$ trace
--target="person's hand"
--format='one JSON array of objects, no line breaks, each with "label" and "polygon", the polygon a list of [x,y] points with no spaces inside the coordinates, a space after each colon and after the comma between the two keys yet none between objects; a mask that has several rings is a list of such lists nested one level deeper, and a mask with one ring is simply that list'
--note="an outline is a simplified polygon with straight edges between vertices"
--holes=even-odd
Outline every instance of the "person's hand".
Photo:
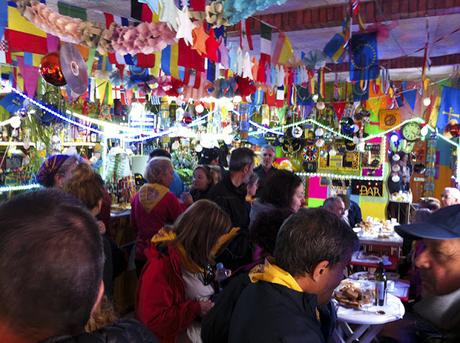
[{"label": "person's hand", "polygon": [[200,307],[200,311],[202,316],[206,315],[212,308],[214,305],[215,304],[211,301],[209,300],[205,300],[203,301],[199,301]]},{"label": "person's hand", "polygon": [[181,195],[181,199],[184,204],[188,206],[189,206],[193,203],[193,199],[190,193],[186,192],[183,192]]}]

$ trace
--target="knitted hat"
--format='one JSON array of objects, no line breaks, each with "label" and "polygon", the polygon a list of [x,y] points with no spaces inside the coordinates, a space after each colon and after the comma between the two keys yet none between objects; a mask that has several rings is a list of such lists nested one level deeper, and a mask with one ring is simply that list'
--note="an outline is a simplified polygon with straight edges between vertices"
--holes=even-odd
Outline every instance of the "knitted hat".
[{"label": "knitted hat", "polygon": [[68,155],[58,154],[50,157],[43,162],[37,174],[37,180],[42,186],[47,187],[52,187],[54,183],[54,178],[62,164],[71,156]]}]

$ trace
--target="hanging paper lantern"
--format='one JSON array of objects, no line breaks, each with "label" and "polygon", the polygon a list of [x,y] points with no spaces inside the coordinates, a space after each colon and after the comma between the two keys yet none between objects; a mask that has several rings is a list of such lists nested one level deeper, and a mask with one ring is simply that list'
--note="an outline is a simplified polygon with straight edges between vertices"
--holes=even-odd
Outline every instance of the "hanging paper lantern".
[{"label": "hanging paper lantern", "polygon": [[66,85],[66,81],[62,72],[59,55],[57,52],[53,52],[46,55],[42,58],[39,69],[41,74],[45,81],[55,86],[62,86]]}]

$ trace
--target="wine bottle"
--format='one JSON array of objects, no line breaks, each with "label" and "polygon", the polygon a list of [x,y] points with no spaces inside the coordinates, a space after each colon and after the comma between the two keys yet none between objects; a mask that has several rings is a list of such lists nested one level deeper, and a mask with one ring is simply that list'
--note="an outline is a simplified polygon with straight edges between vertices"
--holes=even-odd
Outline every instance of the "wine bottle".
[{"label": "wine bottle", "polygon": [[387,278],[384,267],[383,262],[380,262],[375,272],[375,305],[381,306],[385,305],[387,286]]}]

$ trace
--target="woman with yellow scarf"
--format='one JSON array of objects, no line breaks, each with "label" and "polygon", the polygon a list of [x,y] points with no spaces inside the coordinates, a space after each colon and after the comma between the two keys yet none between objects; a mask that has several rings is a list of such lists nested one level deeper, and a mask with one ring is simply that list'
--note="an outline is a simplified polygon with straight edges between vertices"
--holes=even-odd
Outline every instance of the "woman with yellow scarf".
[{"label": "woman with yellow scarf", "polygon": [[235,236],[237,229],[231,229],[231,221],[228,215],[215,204],[207,200],[199,200],[191,206],[179,217],[171,228],[163,228],[152,238],[150,247],[146,251],[147,263],[140,278],[137,299],[137,317],[159,338],[162,343],[187,342],[201,342],[200,333],[201,328],[198,319],[212,308],[213,304],[210,299],[214,292],[214,269],[215,257],[224,245]]}]

